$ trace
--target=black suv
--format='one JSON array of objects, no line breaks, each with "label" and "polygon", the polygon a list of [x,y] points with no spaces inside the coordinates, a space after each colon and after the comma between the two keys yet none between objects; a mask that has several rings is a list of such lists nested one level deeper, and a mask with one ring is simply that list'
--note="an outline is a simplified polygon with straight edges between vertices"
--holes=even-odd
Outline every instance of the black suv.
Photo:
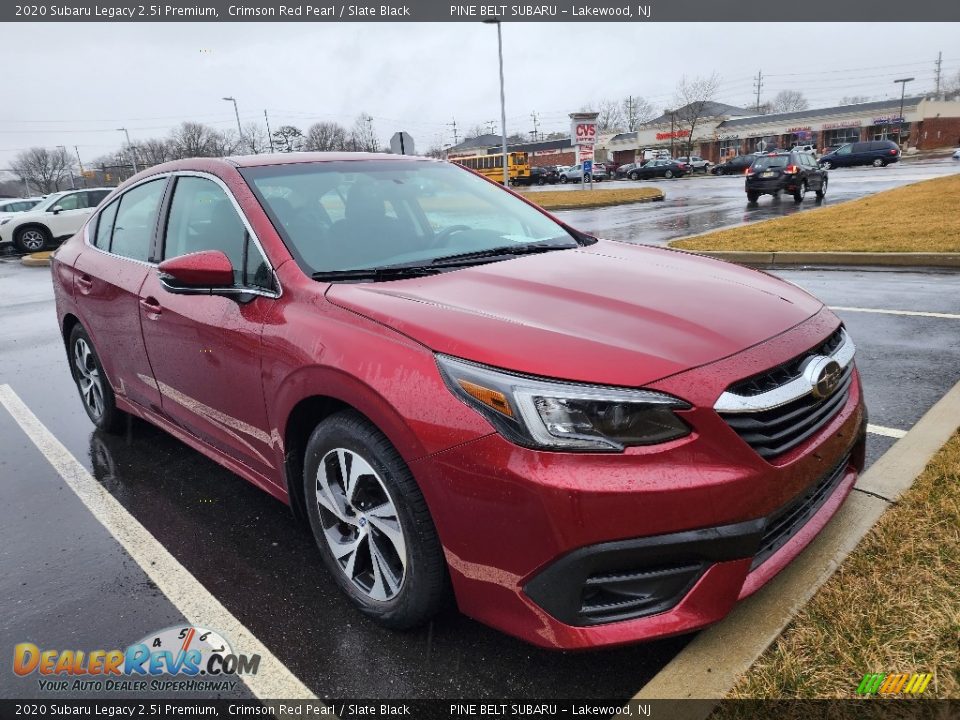
[{"label": "black suv", "polygon": [[530,168],[530,175],[525,184],[535,185],[554,184],[559,182],[559,174],[555,166],[547,166],[541,167],[535,166]]},{"label": "black suv", "polygon": [[767,194],[778,196],[780,192],[785,191],[793,195],[795,201],[800,202],[809,190],[815,191],[817,199],[821,200],[825,195],[828,183],[828,172],[819,166],[813,156],[805,152],[775,152],[756,157],[755,161],[746,173],[745,188],[749,203],[756,203],[760,195]]},{"label": "black suv", "polygon": [[825,168],[866,165],[872,165],[876,167],[882,167],[899,161],[901,153],[897,143],[889,140],[870,141],[849,143],[822,156],[819,161],[821,166]]},{"label": "black suv", "polygon": [[716,175],[743,174],[747,168],[751,166],[756,159],[756,155],[740,155],[732,158],[712,168],[711,172]]}]

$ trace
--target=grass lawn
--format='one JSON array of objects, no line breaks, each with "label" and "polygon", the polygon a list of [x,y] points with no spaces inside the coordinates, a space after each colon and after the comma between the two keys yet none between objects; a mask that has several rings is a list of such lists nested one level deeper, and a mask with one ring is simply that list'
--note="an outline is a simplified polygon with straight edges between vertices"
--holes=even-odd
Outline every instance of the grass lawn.
[{"label": "grass lawn", "polygon": [[521,192],[527,199],[548,210],[592,208],[639,202],[646,202],[663,199],[665,193],[654,187],[639,188],[605,189],[558,191],[547,191]]},{"label": "grass lawn", "polygon": [[853,698],[864,673],[934,673],[922,698],[960,698],[960,431],[936,455],[908,492],[888,511],[802,611],[731,692],[731,698]]},{"label": "grass lawn", "polygon": [[[694,238],[671,242],[671,247],[688,250],[749,251],[772,252],[776,251],[843,252],[960,252],[960,174],[920,182],[830,207],[828,189],[826,208],[797,213],[786,217],[716,232]],[[781,202],[794,202],[788,196]]]}]

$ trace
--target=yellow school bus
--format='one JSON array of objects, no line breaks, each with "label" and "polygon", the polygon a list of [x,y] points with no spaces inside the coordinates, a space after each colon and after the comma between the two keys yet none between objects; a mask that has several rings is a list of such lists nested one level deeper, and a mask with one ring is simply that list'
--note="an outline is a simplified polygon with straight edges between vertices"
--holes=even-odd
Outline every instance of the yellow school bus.
[{"label": "yellow school bus", "polygon": [[[499,183],[503,183],[503,154],[497,154],[454,157],[449,159],[455,163],[474,170],[488,178]],[[508,157],[508,174],[510,185],[517,185],[530,184],[530,166],[527,152],[509,152]]]}]

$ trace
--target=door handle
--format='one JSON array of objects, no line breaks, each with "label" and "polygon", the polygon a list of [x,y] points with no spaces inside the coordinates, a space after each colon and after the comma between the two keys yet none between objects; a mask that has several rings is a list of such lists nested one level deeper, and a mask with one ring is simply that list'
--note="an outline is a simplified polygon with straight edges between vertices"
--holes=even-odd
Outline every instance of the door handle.
[{"label": "door handle", "polygon": [[158,315],[162,312],[162,308],[159,302],[154,297],[150,296],[145,298],[141,298],[139,301],[141,307],[149,314]]},{"label": "door handle", "polygon": [[93,285],[93,281],[91,277],[87,274],[83,273],[76,278],[77,285],[81,288],[81,291],[85,293],[90,291]]}]

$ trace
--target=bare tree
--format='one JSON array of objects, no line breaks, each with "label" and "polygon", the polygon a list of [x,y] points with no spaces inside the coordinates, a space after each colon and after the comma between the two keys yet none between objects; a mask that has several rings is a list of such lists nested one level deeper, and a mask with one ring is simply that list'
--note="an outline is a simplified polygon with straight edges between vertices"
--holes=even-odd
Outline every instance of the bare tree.
[{"label": "bare tree", "polygon": [[715,100],[721,79],[716,72],[707,77],[699,77],[692,79],[683,76],[678,85],[675,96],[675,102],[677,109],[673,111],[674,120],[685,136],[683,144],[687,149],[687,156],[693,155],[692,149],[698,125],[710,116],[711,107]]},{"label": "bare tree", "polygon": [[802,92],[794,90],[781,90],[774,98],[772,102],[772,108],[774,113],[781,113],[801,111],[805,110],[809,108],[809,103]]},{"label": "bare tree", "polygon": [[838,104],[842,106],[849,105],[859,104],[871,101],[869,96],[854,96],[845,96],[840,100]]},{"label": "bare tree", "polygon": [[304,143],[304,149],[310,151],[341,151],[349,149],[348,133],[344,127],[337,122],[316,122],[308,128]]},{"label": "bare tree", "polygon": [[62,148],[49,149],[40,147],[33,147],[18,154],[11,164],[11,168],[20,178],[25,180],[42,193],[54,192],[69,186],[69,178],[75,167],[72,157]]},{"label": "bare tree", "polygon": [[621,103],[611,100],[605,99],[597,103],[597,128],[599,132],[607,132],[624,128],[626,124]]},{"label": "bare tree", "polygon": [[163,163],[173,159],[170,141],[165,139],[151,138],[138,142],[138,160],[142,161],[145,167],[149,167]]},{"label": "bare tree", "polygon": [[277,152],[293,152],[303,150],[304,135],[300,129],[291,125],[283,125],[273,132],[274,147]]},{"label": "bare tree", "polygon": [[642,97],[636,97],[630,96],[622,100],[621,105],[624,122],[627,130],[631,132],[635,131],[640,126],[655,117],[656,113],[652,105]]},{"label": "bare tree", "polygon": [[373,124],[373,118],[369,115],[365,113],[361,113],[356,120],[351,132],[350,142],[351,148],[356,151],[371,152],[377,152],[381,150],[381,146],[376,134]]},{"label": "bare tree", "polygon": [[259,123],[255,122],[247,123],[243,128],[242,148],[237,151],[253,154],[260,154],[270,151],[270,139],[267,134],[265,127]]},{"label": "bare tree", "polygon": [[948,77],[942,84],[942,93],[949,95],[960,94],[960,71],[957,71],[952,77]]}]

